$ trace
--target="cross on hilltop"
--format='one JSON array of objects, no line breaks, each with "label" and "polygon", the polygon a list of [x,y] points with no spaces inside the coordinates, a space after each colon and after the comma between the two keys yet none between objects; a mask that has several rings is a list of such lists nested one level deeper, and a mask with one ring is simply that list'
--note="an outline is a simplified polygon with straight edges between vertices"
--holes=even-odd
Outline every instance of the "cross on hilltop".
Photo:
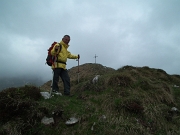
[{"label": "cross on hilltop", "polygon": [[95,53],[94,59],[95,57],[95,65],[96,63],[96,59],[98,56],[97,57]]}]

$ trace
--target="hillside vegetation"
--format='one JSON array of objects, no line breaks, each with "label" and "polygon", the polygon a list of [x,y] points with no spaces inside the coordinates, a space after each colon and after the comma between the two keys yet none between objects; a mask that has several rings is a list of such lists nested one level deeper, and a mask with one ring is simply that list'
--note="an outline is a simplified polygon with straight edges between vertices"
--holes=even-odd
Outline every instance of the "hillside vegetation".
[{"label": "hillside vegetation", "polygon": [[[125,66],[118,69],[117,70],[97,64],[88,63],[79,66],[79,73],[78,71],[78,67],[69,68],[69,74],[71,78],[71,90],[72,96],[61,96],[55,95],[49,99],[45,99],[41,96],[40,91],[50,91],[51,80],[40,87],[31,86],[27,86],[16,88],[11,88],[3,90],[0,94],[0,134],[3,135],[78,135],[157,135],[180,135],[180,111],[179,113],[180,105],[180,75],[169,75],[164,70],[145,67],[141,67]],[[54,119],[54,123],[45,126],[41,121],[44,116]],[[65,122],[72,117],[76,117],[79,121],[72,125],[66,125]],[[100,75],[98,79],[97,83],[92,83],[92,79],[97,75]],[[63,85],[60,80],[59,85],[63,94]]]}]

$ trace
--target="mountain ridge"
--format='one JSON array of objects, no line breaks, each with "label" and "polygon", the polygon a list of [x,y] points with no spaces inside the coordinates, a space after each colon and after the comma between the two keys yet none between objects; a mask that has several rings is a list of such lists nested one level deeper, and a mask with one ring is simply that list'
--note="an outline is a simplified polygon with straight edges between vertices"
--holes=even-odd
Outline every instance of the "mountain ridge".
[{"label": "mountain ridge", "polygon": [[[150,68],[146,66],[142,67],[135,67],[127,65],[116,70],[99,64],[86,63],[78,67],[74,67],[68,70],[71,81],[71,92],[73,96],[70,97],[54,95],[51,99],[43,99],[39,92],[50,91],[51,80],[45,83],[41,87],[27,86],[16,88],[6,89],[0,93],[0,134],[5,135],[5,133],[9,134],[15,132],[18,134],[36,134],[40,135],[51,134],[56,135],[63,134],[61,135],[78,134],[98,134],[107,135],[111,134],[120,135],[120,134],[127,135],[136,135],[143,134],[150,135],[161,134],[180,135],[180,110],[179,112],[180,104],[180,75],[170,75],[161,69]],[[65,123],[71,116],[78,118],[78,123],[68,127]],[[54,123],[47,125],[42,125],[41,120],[45,117],[53,118]],[[96,75],[100,75],[96,83],[91,82]],[[63,85],[61,81],[59,83],[61,93],[63,93]],[[78,72],[79,70],[79,82],[78,79]],[[52,115],[57,111],[56,115]]]}]

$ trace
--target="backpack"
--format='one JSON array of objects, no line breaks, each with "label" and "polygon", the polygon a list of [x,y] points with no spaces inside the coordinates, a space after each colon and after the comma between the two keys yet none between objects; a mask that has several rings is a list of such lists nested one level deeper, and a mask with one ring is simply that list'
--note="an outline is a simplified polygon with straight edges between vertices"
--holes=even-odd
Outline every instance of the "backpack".
[{"label": "backpack", "polygon": [[[51,51],[53,48],[55,44],[56,44],[58,43],[54,41],[51,46],[47,51],[48,51],[48,56],[47,54],[46,62],[48,66],[52,66],[55,61],[56,57],[51,55]],[[61,51],[61,47],[62,47],[60,43],[60,49]]]}]

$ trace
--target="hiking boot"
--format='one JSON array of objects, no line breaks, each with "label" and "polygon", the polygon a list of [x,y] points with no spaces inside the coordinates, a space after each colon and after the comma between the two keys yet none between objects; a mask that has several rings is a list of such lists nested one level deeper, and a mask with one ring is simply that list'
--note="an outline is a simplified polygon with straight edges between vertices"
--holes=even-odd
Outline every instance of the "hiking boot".
[{"label": "hiking boot", "polygon": [[58,95],[62,96],[63,95],[59,92],[54,90],[52,90],[52,93]]}]

